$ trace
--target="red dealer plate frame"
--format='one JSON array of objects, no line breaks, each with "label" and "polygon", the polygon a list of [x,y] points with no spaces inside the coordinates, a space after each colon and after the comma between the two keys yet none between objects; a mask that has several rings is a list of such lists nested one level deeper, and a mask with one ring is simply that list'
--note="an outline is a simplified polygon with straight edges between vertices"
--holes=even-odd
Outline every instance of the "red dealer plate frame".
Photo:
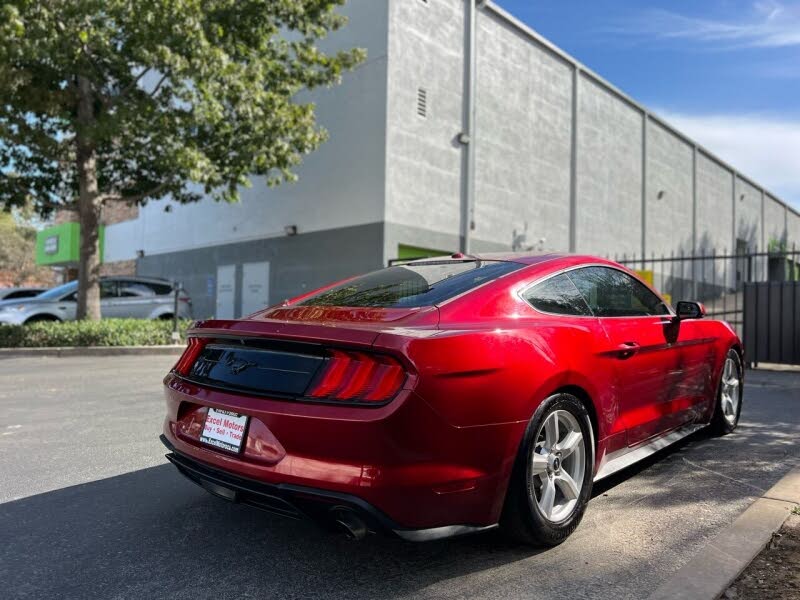
[{"label": "red dealer plate frame", "polygon": [[206,445],[236,453],[240,453],[246,437],[249,416],[221,409],[209,408],[201,435],[199,440]]}]

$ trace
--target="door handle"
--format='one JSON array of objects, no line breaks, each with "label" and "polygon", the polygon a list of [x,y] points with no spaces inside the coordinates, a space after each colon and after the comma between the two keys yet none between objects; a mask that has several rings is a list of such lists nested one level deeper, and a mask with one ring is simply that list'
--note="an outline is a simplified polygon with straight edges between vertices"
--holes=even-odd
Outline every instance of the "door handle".
[{"label": "door handle", "polygon": [[641,347],[638,343],[631,341],[622,343],[617,347],[617,354],[620,359],[626,359],[631,357],[639,351]]}]

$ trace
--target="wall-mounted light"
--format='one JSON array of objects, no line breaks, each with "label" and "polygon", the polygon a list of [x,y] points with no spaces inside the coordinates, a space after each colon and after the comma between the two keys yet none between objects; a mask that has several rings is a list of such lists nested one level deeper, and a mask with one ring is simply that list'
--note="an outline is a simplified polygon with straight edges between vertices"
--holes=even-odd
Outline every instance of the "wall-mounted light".
[{"label": "wall-mounted light", "polygon": [[284,227],[284,231],[287,236],[293,236],[297,235],[298,231],[298,229],[296,225],[288,225]]},{"label": "wall-mounted light", "polygon": [[657,199],[660,200],[664,198],[666,194],[666,191],[664,190],[659,190],[657,194]]},{"label": "wall-mounted light", "polygon": [[136,251],[136,257],[139,258],[143,258],[145,255],[145,251],[142,249],[140,249]]},{"label": "wall-mounted light", "polygon": [[740,203],[742,200],[743,202],[745,198],[745,194],[741,194],[740,197]]}]

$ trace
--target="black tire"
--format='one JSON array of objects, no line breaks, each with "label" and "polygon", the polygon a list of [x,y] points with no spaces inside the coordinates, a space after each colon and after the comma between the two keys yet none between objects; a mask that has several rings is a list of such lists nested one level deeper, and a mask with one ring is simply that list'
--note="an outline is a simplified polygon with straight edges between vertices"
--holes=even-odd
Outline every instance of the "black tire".
[{"label": "black tire", "polygon": [[24,322],[25,326],[26,325],[39,322],[57,322],[61,320],[56,317],[51,315],[46,315],[36,315],[31,317]]},{"label": "black tire", "polygon": [[[562,393],[547,398],[539,407],[531,418],[520,446],[507,493],[500,525],[505,534],[518,542],[539,546],[554,546],[560,544],[576,529],[582,518],[592,491],[594,456],[593,435],[588,413],[582,402],[573,395]],[[533,472],[533,453],[546,420],[554,411],[566,411],[572,415],[580,428],[585,461],[581,487],[574,507],[569,515],[557,521],[549,520],[541,510],[537,501]]]},{"label": "black tire", "polygon": [[[743,394],[743,370],[741,358],[736,350],[729,349],[723,362],[713,413],[710,424],[712,433],[719,436],[728,434],[734,431],[738,424],[741,413]],[[725,376],[725,365],[729,360],[733,361],[733,368],[735,368],[735,374],[739,383],[736,390],[737,404],[735,408],[735,418],[726,417],[723,407],[723,393],[726,387]]]},{"label": "black tire", "polygon": [[158,315],[157,320],[164,320],[164,321],[173,319],[173,315],[170,313],[168,313],[166,314]]}]

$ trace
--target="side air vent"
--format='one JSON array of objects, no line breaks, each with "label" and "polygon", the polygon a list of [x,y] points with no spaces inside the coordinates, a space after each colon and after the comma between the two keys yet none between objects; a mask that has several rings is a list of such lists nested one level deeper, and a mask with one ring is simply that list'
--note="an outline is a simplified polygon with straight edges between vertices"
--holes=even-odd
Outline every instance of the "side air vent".
[{"label": "side air vent", "polygon": [[423,88],[418,88],[417,95],[417,113],[419,117],[426,118],[427,116],[427,90]]}]

